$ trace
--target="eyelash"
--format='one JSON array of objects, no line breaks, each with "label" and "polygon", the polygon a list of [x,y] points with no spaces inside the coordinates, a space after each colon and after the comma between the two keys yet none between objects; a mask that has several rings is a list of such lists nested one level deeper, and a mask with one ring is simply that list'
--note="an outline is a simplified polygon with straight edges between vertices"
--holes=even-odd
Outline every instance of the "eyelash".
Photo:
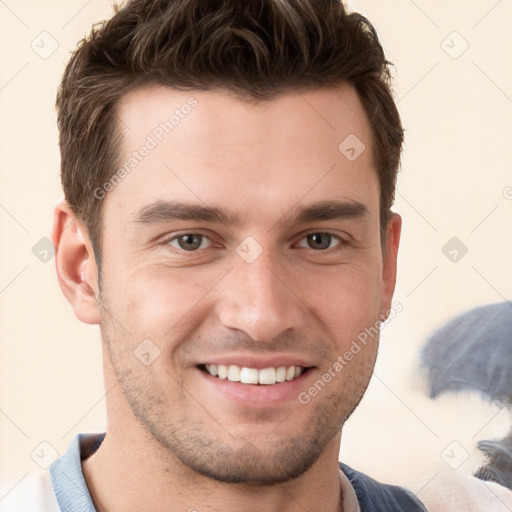
[{"label": "eyelash", "polygon": [[[202,238],[201,246],[205,239],[210,242],[209,247],[214,243],[207,235],[201,233],[189,232],[184,232],[173,236],[164,241],[164,245],[171,245],[171,242],[178,240],[182,237],[189,235],[190,236],[195,236]],[[187,252],[191,253],[200,251],[199,249],[193,250],[188,251],[179,247],[174,247],[177,251]],[[206,248],[202,248],[203,250]]]},{"label": "eyelash", "polygon": [[[211,247],[214,243],[210,237],[202,233],[190,231],[188,232],[183,232],[176,234],[162,241],[164,246],[172,246],[174,250],[184,253],[197,253]],[[186,250],[179,247],[175,247],[171,245],[171,242],[176,241],[181,237],[186,236],[187,235],[197,236],[202,238],[202,241],[206,239],[210,244],[206,247],[200,248],[193,250]],[[303,235],[299,240],[299,241],[296,245],[312,235],[329,235],[333,241],[337,240],[337,243],[333,246],[326,249],[315,250],[310,247],[302,247],[311,250],[317,253],[325,253],[337,247],[346,245],[349,243],[338,235],[335,234],[328,231],[313,231]]]},{"label": "eyelash", "polygon": [[328,247],[327,249],[319,250],[315,250],[310,247],[304,247],[304,248],[313,250],[315,252],[321,253],[325,253],[334,248],[347,243],[339,236],[334,234],[327,231],[319,231],[317,232],[312,232],[308,233],[302,237],[299,241],[299,243],[306,239],[310,236],[315,235],[327,235],[331,237],[331,242],[337,240],[338,242],[332,247]]}]

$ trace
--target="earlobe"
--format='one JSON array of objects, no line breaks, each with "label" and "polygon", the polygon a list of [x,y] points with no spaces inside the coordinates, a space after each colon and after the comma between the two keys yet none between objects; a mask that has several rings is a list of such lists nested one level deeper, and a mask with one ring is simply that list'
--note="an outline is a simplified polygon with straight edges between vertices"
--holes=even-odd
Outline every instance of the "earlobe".
[{"label": "earlobe", "polygon": [[402,222],[400,215],[393,213],[388,223],[385,242],[386,246],[386,250],[384,255],[383,268],[383,289],[381,307],[381,317],[385,317],[389,316],[393,294],[395,289],[397,269],[397,260]]},{"label": "earlobe", "polygon": [[98,293],[97,268],[93,249],[86,229],[73,213],[66,202],[62,201],[55,207],[52,239],[56,249],[55,260],[59,284],[66,298],[71,305],[78,319],[85,323],[92,324],[100,324],[100,312],[97,300]]}]

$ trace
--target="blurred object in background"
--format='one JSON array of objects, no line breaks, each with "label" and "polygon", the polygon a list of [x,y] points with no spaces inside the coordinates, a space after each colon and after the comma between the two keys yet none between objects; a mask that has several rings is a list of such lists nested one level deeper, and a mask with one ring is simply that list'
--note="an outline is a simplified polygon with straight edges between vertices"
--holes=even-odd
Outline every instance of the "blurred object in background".
[{"label": "blurred object in background", "polygon": [[429,338],[422,351],[422,361],[428,372],[431,399],[445,392],[455,392],[472,389],[481,392],[491,401],[496,401],[509,407],[512,405],[512,303],[503,302],[473,309],[451,320]]},{"label": "blurred object in background", "polygon": [[[427,341],[422,351],[422,365],[427,372],[430,397],[434,399],[445,392],[476,391],[482,394],[484,399],[512,409],[512,302],[506,301],[472,309],[456,317],[435,332]],[[475,474],[479,479],[494,481],[512,490],[512,431],[504,438],[498,441],[480,440],[477,447],[486,455],[487,461]]]},{"label": "blurred object in background", "polygon": [[506,437],[499,441],[490,441],[486,440],[480,441],[477,446],[487,456],[487,461],[485,465],[478,469],[475,475],[478,479],[489,481],[493,481],[512,489],[512,433],[510,432]]}]

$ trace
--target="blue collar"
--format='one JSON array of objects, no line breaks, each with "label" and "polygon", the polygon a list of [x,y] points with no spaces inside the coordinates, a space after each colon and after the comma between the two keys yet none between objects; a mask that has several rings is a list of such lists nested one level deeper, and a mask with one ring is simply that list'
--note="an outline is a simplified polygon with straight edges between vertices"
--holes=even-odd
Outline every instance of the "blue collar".
[{"label": "blue collar", "polygon": [[82,433],[75,436],[64,454],[53,463],[50,468],[50,474],[53,487],[61,512],[98,512],[95,508],[87,487],[82,470],[81,461],[93,454],[98,449],[106,434],[84,434]]}]

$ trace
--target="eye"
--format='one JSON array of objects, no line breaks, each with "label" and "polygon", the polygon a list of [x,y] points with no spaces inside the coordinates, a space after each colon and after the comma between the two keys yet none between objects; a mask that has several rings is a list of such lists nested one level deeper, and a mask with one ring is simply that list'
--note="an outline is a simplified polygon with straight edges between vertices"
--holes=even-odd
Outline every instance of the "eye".
[{"label": "eye", "polygon": [[205,236],[200,234],[190,233],[186,233],[175,236],[167,242],[174,247],[187,251],[195,251],[199,249],[203,249],[211,245],[211,241]]},{"label": "eye", "polygon": [[309,234],[305,237],[298,243],[299,247],[303,247],[310,248],[316,250],[326,250],[340,244],[343,241],[338,237],[329,233],[318,232]]}]

